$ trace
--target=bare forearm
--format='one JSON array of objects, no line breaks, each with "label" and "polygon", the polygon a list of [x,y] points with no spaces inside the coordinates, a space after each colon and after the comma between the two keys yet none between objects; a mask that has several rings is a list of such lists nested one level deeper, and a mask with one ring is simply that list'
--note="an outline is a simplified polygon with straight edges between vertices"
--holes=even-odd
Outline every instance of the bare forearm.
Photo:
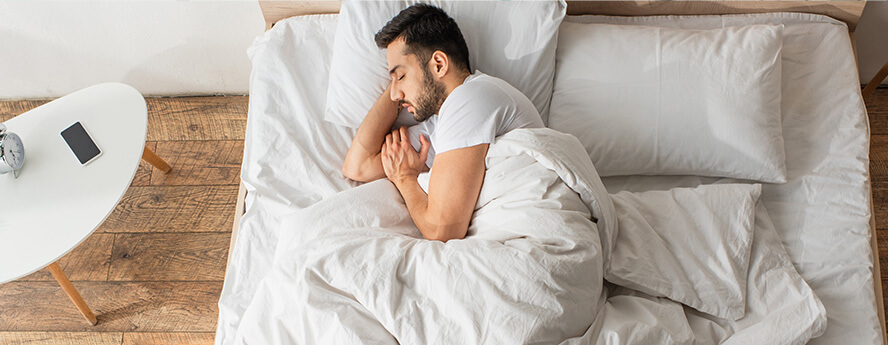
[{"label": "bare forearm", "polygon": [[398,108],[397,104],[388,98],[388,88],[377,101],[368,113],[358,129],[352,145],[358,144],[365,150],[374,154],[378,154],[386,134],[390,132],[398,114]]},{"label": "bare forearm", "polygon": [[429,181],[429,195],[420,187],[417,180],[431,144],[421,137],[422,148],[419,154],[414,151],[408,140],[401,140],[407,137],[406,129],[402,129],[400,134],[393,130],[391,137],[387,136],[382,152],[381,159],[386,176],[394,183],[403,197],[411,217],[417,227],[426,239],[446,242],[451,239],[461,239],[466,236],[473,212],[478,200],[486,171],[484,159],[489,145],[483,144],[448,151],[438,154]]},{"label": "bare forearm", "polygon": [[467,224],[463,224],[449,223],[430,209],[428,196],[418,183],[415,178],[398,181],[396,185],[403,197],[407,206],[409,214],[417,227],[426,239],[446,242],[451,239],[460,238],[464,238],[467,228]]},{"label": "bare forearm", "polygon": [[416,180],[408,179],[395,184],[396,185],[404,199],[411,217],[416,225],[427,239],[430,234],[430,226],[426,220],[426,216],[428,211],[428,196]]},{"label": "bare forearm", "polygon": [[347,177],[361,181],[369,181],[384,177],[379,157],[380,149],[386,135],[389,131],[397,118],[398,104],[390,99],[390,90],[387,88],[368,113],[359,127],[347,154],[342,170]]}]

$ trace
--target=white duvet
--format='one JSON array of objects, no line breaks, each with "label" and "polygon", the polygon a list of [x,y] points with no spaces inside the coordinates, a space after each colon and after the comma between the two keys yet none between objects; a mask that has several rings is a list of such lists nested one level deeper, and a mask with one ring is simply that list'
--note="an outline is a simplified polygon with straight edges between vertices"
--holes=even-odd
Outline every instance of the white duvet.
[{"label": "white duvet", "polygon": [[[325,199],[284,219],[273,266],[259,285],[252,302],[243,315],[234,343],[287,344],[344,344],[355,343],[450,344],[605,343],[610,344],[695,343],[690,323],[701,323],[711,331],[703,343],[752,334],[767,335],[755,341],[759,344],[791,344],[820,334],[825,326],[823,307],[787,260],[761,268],[745,260],[753,249],[751,240],[741,244],[742,260],[735,256],[701,258],[699,267],[662,267],[664,271],[677,270],[701,271],[715,259],[742,263],[743,284],[727,278],[724,285],[746,289],[747,267],[752,279],[767,284],[774,308],[763,306],[760,295],[750,302],[749,315],[735,322],[692,311],[688,315],[679,303],[616,287],[608,300],[603,278],[611,256],[618,257],[622,246],[642,234],[635,225],[618,231],[618,216],[628,220],[643,213],[655,215],[657,211],[627,205],[618,213],[582,146],[574,137],[547,129],[521,129],[506,134],[488,149],[486,177],[466,239],[444,242],[424,240],[413,224],[397,189],[383,178]],[[712,236],[734,228],[681,229],[688,236],[731,239],[735,236]],[[639,312],[653,317],[657,322],[639,326]],[[783,323],[763,322],[771,314],[778,314]],[[731,213],[722,205],[712,205],[711,212]],[[649,221],[645,224],[674,226],[678,223]],[[771,274],[777,265],[786,270],[779,275]],[[708,188],[713,191],[733,187],[717,186]],[[658,254],[666,255],[682,243]],[[741,232],[752,231],[751,221]],[[787,257],[784,251],[770,258]],[[657,256],[640,255],[640,261]],[[690,220],[680,225],[701,223]],[[649,205],[654,209],[668,205]]]},{"label": "white duvet", "polygon": [[[583,337],[570,339],[570,343],[588,343],[598,339],[615,343],[688,342],[692,335],[695,343],[801,343],[812,336],[811,344],[882,344],[873,288],[873,254],[870,248],[870,192],[867,169],[869,146],[866,113],[859,95],[859,82],[846,26],[828,17],[797,13],[757,14],[753,15],[669,17],[591,17],[600,22],[706,29],[747,24],[784,24],[782,118],[787,160],[787,184],[762,184],[760,199],[755,206],[754,233],[749,259],[743,317],[733,322],[716,318],[669,300],[608,285],[608,299]],[[336,15],[314,15],[285,19],[255,41],[250,50],[252,62],[250,110],[241,178],[248,191],[246,214],[242,218],[219,302],[219,316],[216,344],[232,344],[239,331],[242,336],[259,331],[255,322],[279,323],[261,326],[285,339],[294,327],[287,314],[274,311],[280,303],[298,303],[273,296],[268,291],[258,294],[260,284],[272,270],[279,237],[292,244],[292,235],[312,232],[285,217],[355,186],[340,174],[341,163],[355,130],[322,121]],[[733,183],[745,181],[687,176],[634,176],[603,179],[615,199],[625,192],[667,191],[671,188]],[[824,305],[829,322],[824,322],[814,292]],[[297,294],[285,285],[278,290],[282,296]],[[695,260],[712,255],[701,253]],[[280,226],[286,218],[291,225]]]},{"label": "white duvet", "polygon": [[271,344],[328,344],[398,342],[405,344],[554,343],[584,334],[603,303],[603,250],[598,226],[591,220],[593,216],[603,225],[613,221],[613,206],[581,145],[575,138],[546,129],[534,131],[517,131],[491,146],[488,156],[488,168],[467,239],[444,242],[423,240],[410,218],[399,192],[385,178],[335,195],[291,216],[283,224],[274,267],[260,285],[254,300],[256,308],[247,308],[235,342]]}]

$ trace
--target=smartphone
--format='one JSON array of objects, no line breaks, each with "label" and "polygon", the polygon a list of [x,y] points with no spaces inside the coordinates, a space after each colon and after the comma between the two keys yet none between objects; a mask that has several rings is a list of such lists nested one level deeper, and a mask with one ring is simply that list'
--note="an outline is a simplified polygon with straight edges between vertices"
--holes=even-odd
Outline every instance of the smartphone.
[{"label": "smartphone", "polygon": [[101,151],[92,139],[80,122],[77,122],[61,132],[61,135],[64,139],[69,147],[75,155],[82,165],[86,165],[101,155]]}]

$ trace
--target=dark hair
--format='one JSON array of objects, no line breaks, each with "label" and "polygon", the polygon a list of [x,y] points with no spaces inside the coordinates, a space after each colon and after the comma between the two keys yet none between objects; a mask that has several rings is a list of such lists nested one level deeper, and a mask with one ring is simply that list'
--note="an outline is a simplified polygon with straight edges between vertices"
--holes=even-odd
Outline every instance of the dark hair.
[{"label": "dark hair", "polygon": [[411,6],[403,10],[389,21],[375,36],[375,42],[380,49],[386,49],[388,45],[400,37],[404,38],[407,47],[405,53],[414,54],[423,63],[427,62],[435,51],[440,50],[448,56],[456,67],[471,73],[468,48],[459,28],[456,22],[441,9],[432,5],[419,3]]}]

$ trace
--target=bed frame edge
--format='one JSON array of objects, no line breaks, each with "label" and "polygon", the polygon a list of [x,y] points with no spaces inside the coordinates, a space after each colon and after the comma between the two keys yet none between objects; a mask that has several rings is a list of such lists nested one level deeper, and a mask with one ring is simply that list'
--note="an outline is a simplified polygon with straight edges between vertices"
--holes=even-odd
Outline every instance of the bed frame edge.
[{"label": "bed frame edge", "polygon": [[232,254],[236,240],[241,218],[245,212],[245,200],[247,192],[244,184],[242,180],[241,180],[239,185],[236,203],[235,213],[234,215],[232,231],[229,245],[227,258],[226,269],[230,266]]}]

